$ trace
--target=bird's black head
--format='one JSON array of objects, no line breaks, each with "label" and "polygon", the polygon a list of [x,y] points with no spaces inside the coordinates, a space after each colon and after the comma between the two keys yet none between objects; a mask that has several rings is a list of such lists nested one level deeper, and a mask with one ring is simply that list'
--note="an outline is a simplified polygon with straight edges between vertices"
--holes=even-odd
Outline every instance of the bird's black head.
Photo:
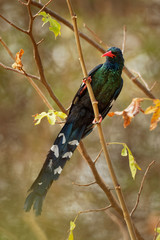
[{"label": "bird's black head", "polygon": [[115,62],[116,62],[120,64],[124,65],[124,61],[122,51],[120,49],[115,47],[112,47],[108,49],[107,52],[102,55],[102,57],[105,57],[105,55],[108,61],[109,59],[109,61],[114,63]]}]

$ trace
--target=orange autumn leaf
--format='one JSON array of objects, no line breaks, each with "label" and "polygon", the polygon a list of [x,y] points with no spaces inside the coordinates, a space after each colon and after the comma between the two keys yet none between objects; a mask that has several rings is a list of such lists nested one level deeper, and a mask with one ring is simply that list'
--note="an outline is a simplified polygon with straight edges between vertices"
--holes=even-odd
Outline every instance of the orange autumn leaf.
[{"label": "orange autumn leaf", "polygon": [[157,124],[160,120],[160,99],[154,99],[153,102],[155,105],[156,106],[150,106],[146,109],[144,113],[146,114],[150,114],[153,113],[151,120],[150,129],[151,130],[155,129],[157,126]]},{"label": "orange autumn leaf", "polygon": [[127,108],[122,111],[118,112],[119,111],[115,112],[112,112],[108,113],[108,116],[112,117],[112,116],[116,115],[121,116],[121,114],[124,120],[124,124],[123,125],[125,129],[131,122],[132,118],[140,112],[138,111],[144,111],[141,108],[140,103],[144,100],[141,98],[134,98],[131,103]]},{"label": "orange autumn leaf", "polygon": [[23,65],[21,61],[21,58],[24,53],[24,50],[22,49],[20,49],[20,51],[16,53],[15,62],[12,64],[12,68],[20,70],[22,69]]}]

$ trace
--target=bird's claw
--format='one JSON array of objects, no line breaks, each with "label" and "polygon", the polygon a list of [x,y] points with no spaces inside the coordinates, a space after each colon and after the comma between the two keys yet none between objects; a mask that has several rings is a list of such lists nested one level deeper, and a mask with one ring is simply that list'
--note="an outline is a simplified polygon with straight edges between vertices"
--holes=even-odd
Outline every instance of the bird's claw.
[{"label": "bird's claw", "polygon": [[87,77],[82,80],[84,84],[84,85],[81,91],[80,92],[80,96],[82,94],[87,87],[86,83],[87,79],[91,84],[92,79],[91,76],[89,76]]},{"label": "bird's claw", "polygon": [[92,124],[98,124],[102,122],[102,117],[100,113],[99,118],[99,120],[97,122],[95,118],[92,122]]},{"label": "bird's claw", "polygon": [[90,84],[92,80],[91,76],[89,76],[87,77],[82,80],[85,85],[86,83],[87,79],[88,80]]}]

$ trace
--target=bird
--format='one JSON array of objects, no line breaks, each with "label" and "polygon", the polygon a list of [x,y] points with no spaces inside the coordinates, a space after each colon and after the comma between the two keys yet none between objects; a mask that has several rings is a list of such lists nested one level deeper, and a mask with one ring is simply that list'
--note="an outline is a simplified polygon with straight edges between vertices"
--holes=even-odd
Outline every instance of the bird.
[{"label": "bird", "polygon": [[[84,79],[73,99],[69,113],[65,124],[59,133],[52,146],[49,151],[43,166],[38,176],[31,186],[28,191],[30,192],[25,201],[24,208],[26,212],[30,211],[32,206],[36,216],[41,215],[43,202],[48,191],[53,181],[58,179],[66,163],[71,157],[73,153],[77,147],[81,139],[85,137],[90,134],[96,125],[93,108],[86,85],[86,79]],[[121,76],[124,64],[124,60],[122,52],[119,48],[115,47],[110,47],[101,57],[106,57],[106,61],[102,64],[100,64],[91,70],[86,78],[89,80],[92,87],[95,98],[98,103],[98,107],[100,115],[100,121],[103,120],[112,107],[113,103],[121,92],[123,85],[123,80]]]}]

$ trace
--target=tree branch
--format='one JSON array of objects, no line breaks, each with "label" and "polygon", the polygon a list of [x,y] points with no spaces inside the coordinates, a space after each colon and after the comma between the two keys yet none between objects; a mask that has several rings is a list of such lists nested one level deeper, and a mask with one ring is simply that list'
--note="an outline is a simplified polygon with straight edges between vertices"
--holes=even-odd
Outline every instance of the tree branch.
[{"label": "tree branch", "polygon": [[90,186],[97,183],[95,182],[97,181],[93,181],[93,182],[86,184],[79,184],[74,182],[72,183],[73,185],[86,187]]},{"label": "tree branch", "polygon": [[0,41],[1,43],[8,53],[13,60],[14,61],[15,61],[15,57],[14,56],[4,41],[3,41],[1,37],[0,36]]},{"label": "tree branch", "polygon": [[96,212],[105,211],[112,207],[112,205],[110,205],[108,206],[103,208],[97,209],[92,209],[81,211],[78,212],[78,215],[86,213]]},{"label": "tree branch", "polygon": [[140,198],[143,188],[145,179],[149,170],[151,167],[155,162],[156,161],[152,161],[148,166],[146,170],[142,179],[139,191],[137,196],[137,200],[135,205],[130,214],[131,217],[136,210],[138,206]]},{"label": "tree branch", "polygon": [[54,110],[51,104],[50,104],[45,96],[40,89],[28,75],[27,77],[27,74],[24,70],[23,68],[22,71],[27,78],[30,83],[36,91],[45,104],[48,108]]},{"label": "tree branch", "polygon": [[95,166],[94,161],[93,163],[85,148],[82,141],[80,141],[80,143],[78,147],[78,149],[79,149],[82,156],[84,157],[88,164],[94,176],[96,182],[99,186],[104,192],[109,200],[113,208],[122,216],[123,216],[122,210],[121,209],[116,199],[112,193],[110,191],[109,187],[105,184],[103,180],[99,174]]},{"label": "tree branch", "polygon": [[32,31],[33,23],[34,17],[33,19],[32,13],[30,8],[31,0],[29,0],[27,6],[29,17],[30,21],[28,30],[27,32],[32,42],[33,47],[34,51],[34,56],[37,66],[40,75],[40,79],[41,81],[48,91],[51,97],[55,102],[59,108],[60,108],[62,112],[66,113],[67,112],[66,110],[58,99],[53,92],[45,77],[44,71],[41,59],[38,48],[38,46],[35,40]]},{"label": "tree branch", "polygon": [[16,29],[26,34],[27,32],[27,31],[17,26],[5,18],[4,16],[0,15],[0,17],[10,25]]},{"label": "tree branch", "polygon": [[[135,78],[135,77],[131,72],[125,65],[123,69],[124,72],[133,83],[142,91],[149,97],[153,99],[155,99],[155,96],[149,91],[146,88],[143,84],[136,79]],[[47,8],[44,8],[45,11],[62,23],[68,27],[73,31],[73,26],[70,22],[63,18],[53,11]],[[83,33],[79,31],[78,30],[80,38],[81,37],[94,47],[99,51],[102,53],[105,53],[106,51],[106,50],[90,38]],[[31,0],[31,4],[39,8],[42,8],[43,6],[43,4],[36,2],[32,0]]]},{"label": "tree branch", "polygon": [[100,141],[106,160],[111,177],[114,184],[115,189],[121,206],[123,212],[124,218],[126,222],[130,236],[132,240],[136,240],[136,237],[134,229],[125,201],[119,184],[112,165],[110,158],[105,141],[101,125],[102,124],[97,121],[99,121],[99,116],[98,103],[95,98],[91,85],[87,78],[88,75],[87,72],[84,61],[81,47],[80,43],[78,30],[76,18],[77,18],[75,14],[71,5],[70,0],[67,0],[67,2],[71,17],[72,18],[74,31],[79,55],[84,78],[86,78],[86,83],[88,91],[92,104],[96,122],[98,122],[98,124],[97,125]]},{"label": "tree branch", "polygon": [[7,66],[0,62],[0,66],[7,70],[15,72],[22,75],[25,75],[31,78],[36,80],[40,80],[41,79],[37,76],[27,73],[24,74],[24,72],[22,72],[16,69],[10,68],[12,67]]}]

